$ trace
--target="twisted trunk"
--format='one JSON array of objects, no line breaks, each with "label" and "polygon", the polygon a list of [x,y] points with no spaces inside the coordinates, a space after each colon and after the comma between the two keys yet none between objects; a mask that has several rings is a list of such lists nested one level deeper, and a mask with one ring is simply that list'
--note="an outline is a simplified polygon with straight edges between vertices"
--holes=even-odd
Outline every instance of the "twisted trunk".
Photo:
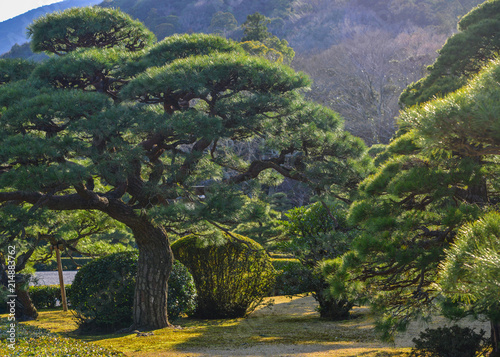
[{"label": "twisted trunk", "polygon": [[136,284],[134,298],[133,314],[134,328],[158,329],[170,326],[167,314],[167,298],[168,280],[173,264],[173,257],[166,231],[163,227],[156,224],[146,215],[139,215],[130,207],[125,204],[120,200],[110,200],[106,208],[102,210],[113,218],[127,225],[132,231],[139,250],[138,270],[136,277]]},{"label": "twisted trunk", "polygon": [[135,291],[133,313],[134,325],[138,327],[159,328],[170,326],[167,314],[167,299],[168,279],[172,268],[173,260],[173,256],[167,236],[165,231],[162,227],[156,226],[145,220],[142,224],[131,227],[139,249],[139,257]]},{"label": "twisted trunk", "polygon": [[491,323],[491,335],[492,351],[490,355],[490,356],[495,357],[496,357],[500,356],[500,321],[496,321],[492,320]]}]

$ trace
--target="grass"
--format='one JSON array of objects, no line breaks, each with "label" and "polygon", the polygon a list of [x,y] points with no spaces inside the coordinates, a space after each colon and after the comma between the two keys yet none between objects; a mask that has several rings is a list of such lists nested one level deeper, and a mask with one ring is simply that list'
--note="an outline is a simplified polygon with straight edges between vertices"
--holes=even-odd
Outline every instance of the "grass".
[{"label": "grass", "polygon": [[[123,354],[108,349],[102,346],[95,344],[77,340],[57,334],[46,329],[27,324],[21,323],[16,326],[16,338],[18,341],[14,349],[9,348],[7,340],[7,328],[10,324],[6,318],[0,318],[0,324],[2,327],[0,330],[0,356],[29,356],[44,357],[48,356],[59,357],[67,357],[65,356],[80,357],[123,356]],[[65,318],[58,318],[58,320],[65,320]],[[48,325],[52,325],[51,321]]]},{"label": "grass", "polygon": [[119,351],[128,356],[266,356],[354,356],[373,357],[406,356],[410,348],[395,348],[380,342],[374,330],[373,319],[366,309],[358,309],[353,312],[357,318],[345,321],[333,322],[320,319],[314,309],[314,304],[311,297],[290,299],[285,297],[275,297],[275,305],[270,308],[263,308],[245,319],[203,320],[182,318],[173,322],[179,327],[155,330],[153,336],[139,337],[134,333],[117,335],[78,335],[75,331],[77,326],[70,312],[65,313],[57,309],[39,311],[39,320],[20,323],[28,329],[37,327],[60,335],[59,339],[68,339],[85,345],[98,346],[108,351]]}]

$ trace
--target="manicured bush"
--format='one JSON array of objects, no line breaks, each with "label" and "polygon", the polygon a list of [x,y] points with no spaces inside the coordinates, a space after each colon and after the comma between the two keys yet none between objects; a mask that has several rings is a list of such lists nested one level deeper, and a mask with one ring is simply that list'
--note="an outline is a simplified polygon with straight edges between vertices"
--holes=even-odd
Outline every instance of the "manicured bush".
[{"label": "manicured bush", "polygon": [[273,291],[273,295],[294,295],[313,291],[314,287],[311,281],[311,271],[306,267],[304,267],[298,259],[278,259],[272,258],[272,264],[276,271],[276,280]]},{"label": "manicured bush", "polygon": [[469,357],[484,356],[489,345],[487,338],[484,338],[485,331],[481,330],[479,334],[469,328],[464,328],[454,325],[455,326],[433,329],[427,329],[423,332],[421,332],[419,338],[413,338],[415,345],[409,357]]},{"label": "manicured bush", "polygon": [[275,274],[270,258],[262,246],[249,238],[234,233],[230,235],[224,233],[223,242],[215,243],[208,243],[196,235],[185,236],[172,244],[172,248],[175,257],[187,267],[193,276],[198,294],[195,316],[203,318],[227,318],[242,317],[253,311],[262,300],[271,290],[274,284]]},{"label": "manicured bush", "polygon": [[[137,252],[120,252],[97,259],[81,268],[76,275],[71,290],[70,299],[73,308],[76,312],[76,318],[82,330],[92,329],[97,330],[113,330],[130,326],[132,322],[132,314],[138,256]],[[167,303],[167,308],[170,320],[176,319],[183,312],[189,313],[194,310],[195,296],[194,283],[186,268],[176,261],[169,279],[169,287]]]},{"label": "manicured bush", "polygon": [[[57,301],[61,302],[62,300],[60,286],[58,285],[45,285],[43,286],[33,286],[29,287],[29,294],[31,299],[33,303],[37,309],[47,308],[51,308],[56,307]],[[71,288],[71,285],[65,285],[66,295],[69,296]]]}]

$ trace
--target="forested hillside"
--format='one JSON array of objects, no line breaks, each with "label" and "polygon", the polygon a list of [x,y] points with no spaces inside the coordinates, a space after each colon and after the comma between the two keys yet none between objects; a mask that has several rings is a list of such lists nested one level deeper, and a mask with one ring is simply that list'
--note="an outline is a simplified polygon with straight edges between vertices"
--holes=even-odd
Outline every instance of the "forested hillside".
[{"label": "forested hillside", "polygon": [[447,37],[455,31],[458,18],[483,1],[477,0],[448,1],[440,0],[409,1],[405,0],[274,0],[270,1],[208,0],[165,1],[153,0],[105,0],[100,6],[119,8],[142,21],[161,39],[175,33],[207,32],[216,33],[238,40],[242,37],[241,25],[249,14],[258,12],[270,18],[268,29],[272,34],[288,41],[297,54],[292,66],[309,74],[314,81],[309,97],[339,112],[346,120],[347,129],[370,144],[387,143],[395,131],[394,119],[399,112],[398,98],[404,88],[425,75],[425,68],[433,62]]},{"label": "forested hillside", "polygon": [[[160,40],[176,33],[214,33],[240,41],[243,36],[242,25],[250,14],[258,12],[269,18],[268,29],[272,34],[288,41],[296,54],[291,66],[307,73],[313,80],[312,91],[308,92],[308,97],[335,110],[345,118],[347,129],[370,145],[388,142],[395,132],[395,119],[400,109],[398,100],[403,89],[424,76],[428,65],[432,64],[447,37],[455,32],[458,20],[471,9],[482,2],[481,0],[317,0],[153,0],[104,0],[100,6],[120,9],[143,22]],[[19,57],[36,59],[25,44],[16,47],[2,57]]]}]

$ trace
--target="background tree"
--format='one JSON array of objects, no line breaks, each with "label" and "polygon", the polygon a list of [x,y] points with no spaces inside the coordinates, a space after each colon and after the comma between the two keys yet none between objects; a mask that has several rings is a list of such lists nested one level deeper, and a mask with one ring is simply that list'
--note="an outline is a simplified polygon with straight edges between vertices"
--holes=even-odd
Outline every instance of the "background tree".
[{"label": "background tree", "polygon": [[398,101],[401,92],[411,83],[421,78],[426,74],[425,67],[433,61],[436,56],[435,52],[445,40],[445,36],[422,30],[409,34],[403,33],[396,36],[389,31],[375,30],[366,26],[352,27],[350,37],[315,55],[300,55],[294,62],[295,67],[310,74],[314,81],[311,92],[308,93],[308,97],[339,112],[346,120],[346,129],[355,135],[364,139],[368,145],[382,143],[387,144],[396,131],[396,118],[400,109]]},{"label": "background tree", "polygon": [[385,313],[382,323],[387,329],[404,327],[412,317],[432,312],[432,304],[439,295],[434,284],[440,269],[439,264],[444,260],[444,249],[455,241],[458,229],[467,221],[472,221],[498,205],[498,162],[500,131],[498,124],[498,100],[500,72],[500,65],[496,62],[461,89],[441,99],[437,99],[406,111],[400,116],[400,128],[405,134],[392,141],[376,161],[380,163],[379,170],[360,185],[361,198],[352,205],[350,212],[350,221],[361,225],[365,232],[353,241],[353,251],[344,257],[344,264],[351,267],[351,278],[366,282],[366,293],[371,296],[373,304]]},{"label": "background tree", "polygon": [[[4,169],[0,177],[0,202],[58,211],[96,210],[124,224],[132,231],[139,250],[139,258],[134,303],[134,325],[157,328],[169,326],[166,309],[167,283],[173,259],[167,232],[177,233],[176,229],[223,229],[239,222],[241,210],[248,202],[243,183],[257,181],[264,171],[272,170],[285,177],[305,183],[318,195],[333,195],[343,199],[354,188],[364,172],[362,165],[356,166],[356,159],[364,155],[364,144],[342,130],[342,120],[330,110],[304,100],[299,91],[310,83],[306,76],[288,67],[259,58],[245,56],[235,43],[217,37],[202,35],[173,37],[137,52],[131,52],[152,40],[151,34],[146,32],[136,40],[126,39],[124,45],[111,48],[82,48],[69,51],[84,39],[70,35],[70,47],[61,46],[58,41],[73,32],[70,25],[64,27],[68,32],[51,40],[37,34],[38,29],[51,24],[51,15],[30,27],[35,48],[67,54],[52,57],[36,68],[29,79],[9,83],[0,87],[2,142],[0,155]],[[248,161],[236,156],[231,148],[218,145],[222,140],[243,141],[259,136],[265,157]],[[114,10],[94,8],[80,10],[79,27],[92,28],[93,19],[122,17]],[[78,10],[67,12],[69,24]],[[57,20],[66,18],[64,13],[54,15]],[[199,199],[201,184],[205,198]]]},{"label": "background tree", "polygon": [[244,30],[244,35],[241,40],[243,48],[250,54],[262,56],[272,61],[283,62],[287,64],[291,63],[295,55],[294,50],[288,46],[288,42],[285,40],[272,35],[268,30],[268,25],[271,21],[270,19],[258,13],[248,15],[247,20],[241,25]]},{"label": "background tree", "polygon": [[295,256],[308,271],[307,278],[313,291],[313,296],[319,304],[320,317],[336,320],[347,319],[354,303],[344,298],[337,298],[330,295],[328,289],[328,284],[320,268],[324,260],[337,258],[348,251],[351,241],[354,237],[356,232],[347,226],[346,217],[346,205],[342,202],[325,203],[317,202],[308,206],[298,207],[291,210],[286,214],[287,220],[281,221],[285,243],[284,248]]},{"label": "background tree", "polygon": [[268,31],[268,24],[271,22],[269,18],[257,12],[247,16],[246,21],[241,25],[244,31],[244,35],[241,40],[242,42],[249,41],[257,41],[262,42],[273,35]]},{"label": "background tree", "polygon": [[439,53],[439,57],[429,68],[429,75],[406,88],[402,94],[400,100],[403,105],[410,106],[427,101],[435,97],[441,97],[462,87],[470,77],[478,73],[481,68],[500,50],[500,41],[496,35],[500,29],[500,0],[488,0],[471,11],[459,21],[458,28],[460,32],[449,38]]}]

